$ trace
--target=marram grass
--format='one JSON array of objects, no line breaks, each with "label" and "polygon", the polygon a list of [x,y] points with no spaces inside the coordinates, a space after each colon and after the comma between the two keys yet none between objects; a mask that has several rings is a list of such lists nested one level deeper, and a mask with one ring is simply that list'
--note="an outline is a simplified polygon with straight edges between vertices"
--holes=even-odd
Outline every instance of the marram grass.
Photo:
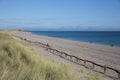
[{"label": "marram grass", "polygon": [[[33,51],[28,48],[20,42],[12,38],[7,32],[8,31],[0,31],[0,80],[80,80],[77,73],[75,73],[75,72],[71,67],[66,64],[61,63],[57,62],[51,62],[44,59],[39,55],[37,54]],[[100,79],[95,79],[98,80]],[[83,80],[82,78],[81,80]],[[89,80],[91,80],[90,78]]]}]

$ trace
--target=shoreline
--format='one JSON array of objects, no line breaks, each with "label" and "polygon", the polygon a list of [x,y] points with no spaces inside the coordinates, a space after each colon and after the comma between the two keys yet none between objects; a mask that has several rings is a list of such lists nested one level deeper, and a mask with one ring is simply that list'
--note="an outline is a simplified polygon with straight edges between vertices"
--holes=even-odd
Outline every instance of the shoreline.
[{"label": "shoreline", "polygon": [[14,31],[14,33],[13,31],[14,35],[23,37],[29,39],[29,40],[38,41],[45,43],[49,43],[52,47],[56,49],[61,50],[70,54],[77,56],[81,58],[82,57],[83,59],[87,59],[93,61],[94,61],[103,65],[106,65],[114,67],[112,68],[120,69],[120,64],[116,62],[119,62],[120,60],[120,48],[115,46],[111,47],[111,46],[104,45],[92,43],[81,42],[77,41],[69,40],[58,38],[50,37],[39,35],[34,34],[30,32],[26,32]]},{"label": "shoreline", "polygon": [[[34,33],[34,31],[27,31],[25,32],[30,32],[30,33],[35,35],[48,37],[61,39],[73,41],[82,42],[94,44],[107,46],[116,47],[120,47],[120,45],[116,45],[111,43],[112,44],[103,43],[101,42],[89,41],[82,40],[69,38],[61,37],[57,37],[45,35]],[[92,31],[95,32],[97,31]],[[52,32],[51,30],[50,32]],[[72,32],[71,30],[70,32]],[[43,30],[43,32],[44,32],[44,31]],[[46,32],[46,31],[45,30],[45,32]],[[53,30],[53,32],[54,32],[54,31]],[[56,31],[55,30],[55,32],[56,32]],[[60,32],[61,32],[61,31],[60,30]],[[68,30],[68,32],[69,32],[69,31]],[[83,30],[83,32],[84,32],[84,31]],[[90,32],[91,32],[91,31],[90,30]]]}]

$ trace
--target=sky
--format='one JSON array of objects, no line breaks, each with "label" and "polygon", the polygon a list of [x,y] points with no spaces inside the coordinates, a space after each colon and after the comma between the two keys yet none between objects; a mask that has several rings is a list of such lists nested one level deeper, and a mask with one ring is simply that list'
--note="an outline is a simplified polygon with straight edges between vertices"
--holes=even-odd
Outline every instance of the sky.
[{"label": "sky", "polygon": [[16,29],[35,30],[119,30],[120,32],[120,0],[0,0],[0,29]]}]

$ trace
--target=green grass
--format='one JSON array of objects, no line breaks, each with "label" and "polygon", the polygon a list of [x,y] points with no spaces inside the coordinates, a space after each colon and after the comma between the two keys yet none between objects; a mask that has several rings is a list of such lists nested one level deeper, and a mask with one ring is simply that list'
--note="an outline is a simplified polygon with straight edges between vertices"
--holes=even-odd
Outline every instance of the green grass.
[{"label": "green grass", "polygon": [[[77,73],[68,65],[63,63],[55,62],[48,61],[42,58],[42,57],[32,50],[31,50],[21,42],[14,39],[9,35],[7,31],[0,31],[0,80],[80,80]],[[92,78],[83,79],[86,80],[100,80],[92,75]],[[82,78],[81,80],[83,80]]]}]

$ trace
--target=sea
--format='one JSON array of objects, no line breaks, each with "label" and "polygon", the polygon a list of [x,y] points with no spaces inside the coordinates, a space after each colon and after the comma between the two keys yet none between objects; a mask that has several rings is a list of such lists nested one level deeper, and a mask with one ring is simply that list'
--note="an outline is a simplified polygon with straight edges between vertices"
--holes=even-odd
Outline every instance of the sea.
[{"label": "sea", "polygon": [[93,43],[107,45],[112,46],[116,46],[120,47],[120,31],[29,31],[32,32],[34,34],[46,36],[59,38],[71,40],[83,42]]}]

